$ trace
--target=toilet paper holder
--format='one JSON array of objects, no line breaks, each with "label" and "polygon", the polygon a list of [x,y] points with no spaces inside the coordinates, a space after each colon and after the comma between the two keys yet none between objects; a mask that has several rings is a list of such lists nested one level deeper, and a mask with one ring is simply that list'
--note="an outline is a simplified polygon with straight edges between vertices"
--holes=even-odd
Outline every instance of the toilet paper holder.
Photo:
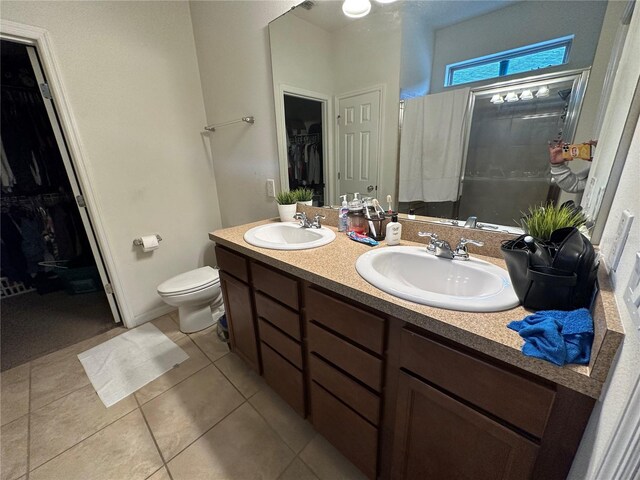
[{"label": "toilet paper holder", "polygon": [[[143,244],[142,238],[138,237],[133,240],[133,245],[138,246],[142,246]],[[162,237],[158,234],[154,235],[157,237],[158,241],[158,242],[162,241]]]}]

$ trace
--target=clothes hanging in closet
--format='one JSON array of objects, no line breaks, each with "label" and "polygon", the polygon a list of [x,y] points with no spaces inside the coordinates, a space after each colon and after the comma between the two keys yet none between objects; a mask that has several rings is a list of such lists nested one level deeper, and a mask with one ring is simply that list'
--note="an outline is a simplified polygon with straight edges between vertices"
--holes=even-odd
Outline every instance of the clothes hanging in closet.
[{"label": "clothes hanging in closet", "polygon": [[288,158],[289,178],[295,180],[296,184],[307,185],[319,185],[322,180],[322,174],[321,167],[322,163],[321,144],[317,139],[317,136],[311,136],[312,140],[308,141],[304,141],[309,135],[304,134],[302,135],[295,135],[289,139]]},{"label": "clothes hanging in closet", "polygon": [[1,266],[2,274],[10,279],[28,284],[31,277],[42,270],[41,261],[64,261],[76,259],[90,253],[88,243],[81,241],[84,237],[81,230],[83,227],[75,206],[65,195],[49,195],[58,200],[46,201],[39,197],[2,197],[2,262]]},{"label": "clothes hanging in closet", "polygon": [[[62,162],[55,138],[39,92],[6,85],[2,85],[1,141],[2,145],[1,177],[3,193],[13,192],[18,184],[22,193],[49,191],[67,182],[65,169],[55,168]],[[24,138],[30,138],[27,143]]]}]

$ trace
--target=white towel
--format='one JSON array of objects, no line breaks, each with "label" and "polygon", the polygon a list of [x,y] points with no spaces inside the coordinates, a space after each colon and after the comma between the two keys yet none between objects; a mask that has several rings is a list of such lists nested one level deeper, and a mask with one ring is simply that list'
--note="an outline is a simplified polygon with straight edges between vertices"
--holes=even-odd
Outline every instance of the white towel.
[{"label": "white towel", "polygon": [[109,340],[78,355],[78,357],[98,395],[105,405],[109,407],[189,358],[184,351],[151,323],[147,323]]},{"label": "white towel", "polygon": [[416,201],[433,202],[456,201],[459,196],[460,175],[463,163],[465,116],[470,88],[461,88],[445,92],[406,100],[405,104],[401,143],[399,171],[399,201],[404,202]]}]

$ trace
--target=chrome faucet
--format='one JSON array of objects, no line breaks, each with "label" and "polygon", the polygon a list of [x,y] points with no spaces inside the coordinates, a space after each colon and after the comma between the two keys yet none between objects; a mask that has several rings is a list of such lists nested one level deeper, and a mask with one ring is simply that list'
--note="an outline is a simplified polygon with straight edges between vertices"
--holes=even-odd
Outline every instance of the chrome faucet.
[{"label": "chrome faucet", "polygon": [[303,228],[318,228],[316,229],[322,228],[321,219],[327,218],[323,215],[318,214],[314,215],[314,219],[313,222],[310,222],[305,212],[297,212],[293,218],[300,221],[300,226]]},{"label": "chrome faucet", "polygon": [[481,247],[484,246],[484,242],[467,239],[463,237],[460,240],[453,254],[455,258],[462,260],[469,260],[469,255],[467,247],[468,243],[469,244]]},{"label": "chrome faucet", "polygon": [[477,217],[475,216],[469,216],[466,221],[464,225],[464,228],[477,228]]},{"label": "chrome faucet", "polygon": [[462,238],[454,251],[447,241],[439,239],[437,234],[425,232],[418,232],[419,237],[426,237],[430,238],[430,242],[427,246],[427,252],[441,258],[452,260],[454,259],[465,260],[469,260],[469,254],[467,248],[467,244],[470,244],[478,246],[484,246],[483,242]]},{"label": "chrome faucet", "polygon": [[418,232],[418,236],[421,237],[428,237],[430,240],[426,247],[427,252],[432,254],[436,254],[436,244],[440,242],[440,241],[437,234],[433,233],[423,232]]}]

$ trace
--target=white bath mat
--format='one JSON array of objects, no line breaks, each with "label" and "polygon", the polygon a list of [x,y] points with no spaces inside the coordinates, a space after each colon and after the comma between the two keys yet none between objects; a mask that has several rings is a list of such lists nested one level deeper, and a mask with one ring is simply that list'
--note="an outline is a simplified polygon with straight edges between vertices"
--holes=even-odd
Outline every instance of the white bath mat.
[{"label": "white bath mat", "polygon": [[151,323],[147,323],[141,326],[122,334],[78,355],[79,359],[83,366],[94,388],[107,408],[126,397],[188,358],[186,353]]}]

